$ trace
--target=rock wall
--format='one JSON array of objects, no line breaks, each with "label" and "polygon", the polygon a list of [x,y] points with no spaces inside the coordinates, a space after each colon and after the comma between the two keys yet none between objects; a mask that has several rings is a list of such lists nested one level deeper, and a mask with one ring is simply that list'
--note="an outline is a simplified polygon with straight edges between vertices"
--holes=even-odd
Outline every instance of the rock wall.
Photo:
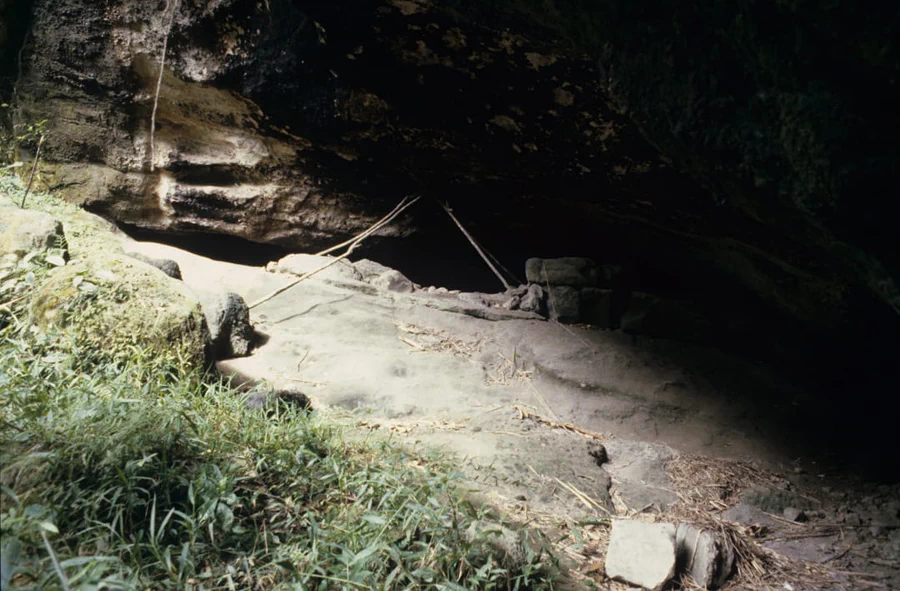
[{"label": "rock wall", "polygon": [[[895,196],[897,149],[888,140],[898,123],[883,101],[895,96],[896,48],[887,41],[893,23],[834,2],[736,2],[714,8],[682,3],[593,2],[370,0],[350,2],[255,0],[171,1],[171,5],[124,0],[35,0],[32,33],[18,87],[20,120],[51,119],[42,182],[74,200],[123,222],[163,231],[226,234],[300,250],[331,243],[369,225],[407,191],[449,201],[490,249],[510,257],[580,255],[627,268],[633,290],[673,293],[714,309],[724,330],[766,341],[773,332],[860,339],[879,329],[888,341],[898,326],[900,264]],[[387,230],[387,239],[430,234],[428,218],[413,211]],[[164,44],[166,51],[151,151],[150,128]]]}]

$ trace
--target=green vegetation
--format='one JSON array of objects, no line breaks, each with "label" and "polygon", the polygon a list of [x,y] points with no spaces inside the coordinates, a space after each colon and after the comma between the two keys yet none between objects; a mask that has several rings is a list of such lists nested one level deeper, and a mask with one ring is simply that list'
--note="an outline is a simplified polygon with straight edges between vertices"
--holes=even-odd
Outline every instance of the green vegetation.
[{"label": "green vegetation", "polygon": [[466,535],[469,527],[483,516],[465,501],[446,462],[437,456],[418,457],[384,441],[358,441],[337,421],[280,401],[252,410],[243,395],[178,355],[131,346],[103,354],[63,331],[37,329],[31,316],[31,293],[52,274],[54,255],[33,254],[23,258],[0,257],[0,539],[2,543],[0,588],[20,589],[552,589],[549,558],[523,543],[523,559],[512,561],[488,537]]}]

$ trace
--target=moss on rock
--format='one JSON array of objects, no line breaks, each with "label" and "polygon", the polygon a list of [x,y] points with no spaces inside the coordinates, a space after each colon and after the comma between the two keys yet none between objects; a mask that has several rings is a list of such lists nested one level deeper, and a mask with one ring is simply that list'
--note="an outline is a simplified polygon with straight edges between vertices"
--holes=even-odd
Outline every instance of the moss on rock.
[{"label": "moss on rock", "polygon": [[103,356],[114,356],[134,345],[162,355],[173,355],[192,363],[202,364],[208,356],[208,332],[200,304],[186,286],[148,265],[120,254],[94,252],[66,266],[53,270],[47,280],[36,288],[32,301],[32,309],[36,323],[43,329],[62,328],[83,343],[93,347]]}]

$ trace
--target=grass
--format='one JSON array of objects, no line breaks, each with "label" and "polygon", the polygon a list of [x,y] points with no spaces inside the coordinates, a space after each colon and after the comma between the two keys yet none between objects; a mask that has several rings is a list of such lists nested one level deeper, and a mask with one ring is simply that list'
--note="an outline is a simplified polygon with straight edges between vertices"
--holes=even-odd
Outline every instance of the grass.
[{"label": "grass", "polygon": [[202,371],[176,356],[148,352],[138,347],[100,354],[64,333],[39,333],[29,318],[28,295],[52,267],[44,255],[0,259],[0,539],[2,543],[0,588],[18,589],[552,589],[551,558],[523,543],[523,558],[511,561],[488,536],[467,535],[470,526],[484,516],[464,498],[447,460],[435,455],[417,456],[383,441],[362,442],[338,423],[315,412],[280,402],[255,410],[222,378]]}]

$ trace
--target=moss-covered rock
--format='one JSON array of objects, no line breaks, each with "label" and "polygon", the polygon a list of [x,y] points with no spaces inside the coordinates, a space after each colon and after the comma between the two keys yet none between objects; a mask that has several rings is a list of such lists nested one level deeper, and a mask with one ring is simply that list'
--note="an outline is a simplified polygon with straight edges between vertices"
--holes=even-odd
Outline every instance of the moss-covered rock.
[{"label": "moss-covered rock", "polygon": [[46,251],[53,248],[65,248],[65,237],[62,223],[51,215],[45,212],[22,209],[2,204],[0,208],[0,254],[15,254],[21,256],[33,251]]},{"label": "moss-covered rock", "polygon": [[121,254],[93,253],[51,272],[47,280],[36,288],[32,302],[32,309],[37,325],[45,329],[53,327],[63,328],[81,342],[94,347],[102,354],[114,356],[132,346],[141,347],[162,355],[175,355],[194,363],[203,363],[207,357],[208,331],[200,304],[184,284],[170,278],[157,269]]}]

